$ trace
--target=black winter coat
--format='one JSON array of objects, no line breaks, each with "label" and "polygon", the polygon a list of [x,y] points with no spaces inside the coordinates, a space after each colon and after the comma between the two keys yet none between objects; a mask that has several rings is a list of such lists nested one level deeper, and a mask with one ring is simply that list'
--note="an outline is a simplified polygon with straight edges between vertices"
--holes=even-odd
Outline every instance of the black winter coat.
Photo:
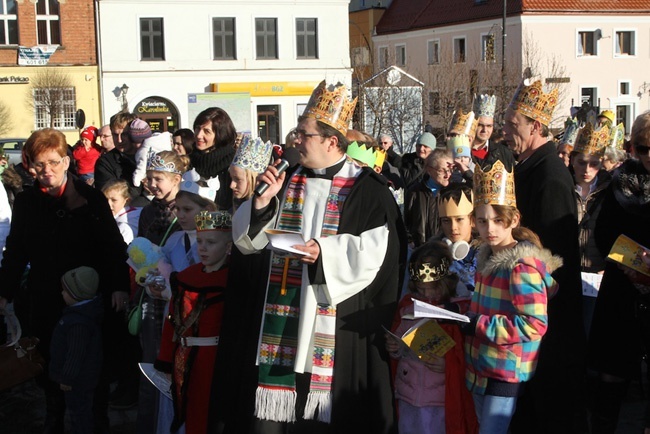
[{"label": "black winter coat", "polygon": [[[16,310],[21,320],[25,334],[33,334],[41,340],[39,348],[46,358],[49,354],[49,346],[52,332],[65,305],[62,298],[60,279],[65,272],[80,266],[88,266],[96,269],[100,277],[99,293],[103,296],[105,305],[110,306],[112,293],[116,291],[129,291],[129,271],[127,261],[126,246],[115,222],[106,199],[103,194],[79,180],[69,176],[62,196],[58,198],[42,192],[37,182],[34,187],[23,191],[16,198],[14,205],[12,223],[0,269],[0,295],[10,301],[16,298]],[[24,287],[20,286],[27,264],[32,265]]]},{"label": "black winter coat", "polygon": [[429,178],[427,174],[421,181],[411,186],[408,190],[405,197],[404,214],[405,225],[409,236],[409,242],[412,242],[417,247],[425,243],[432,237],[438,234],[440,228],[439,223],[437,202],[436,197],[426,185],[426,183]]},{"label": "black winter coat", "polygon": [[511,171],[515,164],[515,159],[513,153],[508,147],[508,146],[501,142],[494,142],[490,141],[488,144],[488,153],[484,159],[480,159],[474,155],[472,155],[472,160],[483,169],[489,168],[499,159],[505,166],[506,170]]},{"label": "black winter coat", "polygon": [[136,164],[134,156],[129,156],[121,152],[116,147],[107,153],[101,155],[95,163],[94,176],[95,181],[94,184],[97,189],[101,190],[105,184],[112,180],[122,179],[127,181],[129,188],[129,193],[132,199],[131,205],[139,207],[147,206],[148,201],[143,194],[143,186],[135,187],[133,184],[133,174],[136,168]]}]

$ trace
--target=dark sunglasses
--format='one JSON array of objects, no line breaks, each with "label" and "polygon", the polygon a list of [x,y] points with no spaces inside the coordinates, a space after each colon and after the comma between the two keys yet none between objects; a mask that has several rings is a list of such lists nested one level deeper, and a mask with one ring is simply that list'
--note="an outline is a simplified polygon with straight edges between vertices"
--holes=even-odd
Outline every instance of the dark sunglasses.
[{"label": "dark sunglasses", "polygon": [[648,156],[650,152],[650,147],[641,145],[634,145],[635,153],[639,156]]}]

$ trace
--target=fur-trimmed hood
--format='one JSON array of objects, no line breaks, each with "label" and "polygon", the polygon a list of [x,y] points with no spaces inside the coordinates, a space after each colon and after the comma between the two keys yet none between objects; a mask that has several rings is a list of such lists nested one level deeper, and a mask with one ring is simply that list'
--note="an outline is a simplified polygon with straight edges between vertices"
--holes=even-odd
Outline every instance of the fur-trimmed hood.
[{"label": "fur-trimmed hood", "polygon": [[547,249],[541,249],[529,242],[521,241],[512,248],[504,250],[496,254],[492,254],[492,251],[488,245],[484,244],[479,247],[477,262],[477,267],[481,274],[486,275],[494,273],[497,269],[504,268],[512,269],[519,263],[524,263],[536,267],[539,265],[534,262],[534,258],[540,260],[545,266],[545,270],[539,270],[550,274],[559,268],[563,265],[563,261],[561,257],[553,254]]}]

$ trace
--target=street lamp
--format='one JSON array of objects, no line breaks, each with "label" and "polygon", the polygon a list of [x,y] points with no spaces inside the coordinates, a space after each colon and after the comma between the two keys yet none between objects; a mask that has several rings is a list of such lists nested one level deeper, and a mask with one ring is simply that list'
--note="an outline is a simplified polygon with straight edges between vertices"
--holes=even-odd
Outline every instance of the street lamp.
[{"label": "street lamp", "polygon": [[126,84],[123,84],[120,89],[121,93],[120,95],[122,100],[122,110],[125,111],[128,109],[128,102],[126,97],[128,92],[129,88]]}]

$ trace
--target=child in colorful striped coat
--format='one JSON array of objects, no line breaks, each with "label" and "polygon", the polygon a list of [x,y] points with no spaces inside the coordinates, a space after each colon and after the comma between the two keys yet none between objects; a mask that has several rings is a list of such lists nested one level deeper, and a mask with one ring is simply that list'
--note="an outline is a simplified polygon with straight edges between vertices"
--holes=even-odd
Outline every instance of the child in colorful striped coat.
[{"label": "child in colorful striped coat", "polygon": [[483,244],[479,249],[477,262],[476,285],[468,314],[472,321],[463,327],[467,367],[466,383],[473,396],[481,433],[507,433],[517,400],[525,384],[535,373],[541,340],[548,327],[547,302],[559,288],[550,273],[562,265],[562,259],[542,247],[538,237],[530,230],[519,227],[520,214],[515,205],[513,174],[506,171],[498,161],[488,173],[477,168],[474,186],[474,220]]}]

